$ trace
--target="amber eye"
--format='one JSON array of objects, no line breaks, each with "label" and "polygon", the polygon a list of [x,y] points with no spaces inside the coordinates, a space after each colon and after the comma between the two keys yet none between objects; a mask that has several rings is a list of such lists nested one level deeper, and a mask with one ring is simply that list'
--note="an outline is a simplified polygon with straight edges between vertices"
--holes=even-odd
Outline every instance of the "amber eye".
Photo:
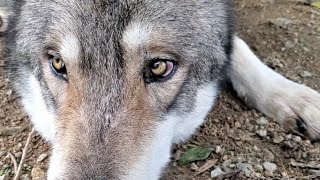
[{"label": "amber eye", "polygon": [[67,79],[67,72],[66,67],[64,62],[57,53],[50,51],[48,53],[48,57],[49,61],[51,64],[52,69],[57,76],[64,79]]},{"label": "amber eye", "polygon": [[171,77],[175,70],[176,64],[175,62],[168,60],[156,59],[152,61],[151,62],[147,68],[144,72],[144,78],[147,83],[155,82],[157,81],[161,81],[159,82],[166,80]]},{"label": "amber eye", "polygon": [[62,70],[65,66],[63,61],[59,58],[57,58],[53,57],[52,61],[52,65],[54,69],[58,72]]}]

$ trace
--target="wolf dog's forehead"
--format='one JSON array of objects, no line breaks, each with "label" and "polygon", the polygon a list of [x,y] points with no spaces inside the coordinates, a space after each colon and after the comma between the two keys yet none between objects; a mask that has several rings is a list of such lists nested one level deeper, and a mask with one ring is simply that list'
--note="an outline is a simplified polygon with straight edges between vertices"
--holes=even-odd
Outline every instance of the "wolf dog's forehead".
[{"label": "wolf dog's forehead", "polygon": [[[231,0],[155,0],[120,0],[116,1],[102,0],[79,0],[77,1],[55,1],[51,1],[53,11],[52,15],[54,20],[58,20],[58,24],[62,22],[61,26],[69,26],[70,30],[74,31],[78,30],[81,34],[89,31],[83,31],[87,27],[89,28],[96,27],[96,29],[90,29],[92,31],[105,29],[109,34],[120,32],[130,23],[139,22],[149,23],[147,24],[157,27],[171,28],[173,30],[180,31],[179,33],[188,32],[192,33],[197,30],[200,31],[210,30],[214,25],[218,30],[224,28],[226,22],[228,17],[227,12]],[[181,31],[182,30],[189,30],[187,31]]]}]

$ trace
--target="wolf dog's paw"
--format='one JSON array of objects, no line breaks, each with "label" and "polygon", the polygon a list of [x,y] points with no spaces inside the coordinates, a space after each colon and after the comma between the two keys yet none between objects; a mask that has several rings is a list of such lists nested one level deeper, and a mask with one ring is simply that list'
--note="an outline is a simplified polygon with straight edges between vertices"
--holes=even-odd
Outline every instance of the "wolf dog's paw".
[{"label": "wolf dog's paw", "polygon": [[283,109],[285,113],[283,117],[284,119],[283,123],[285,127],[295,132],[302,136],[308,137],[312,140],[320,140],[320,94],[314,90],[310,88],[303,85],[298,84],[294,84],[294,86],[287,90],[287,94],[280,95],[280,99],[281,103],[285,109]]}]

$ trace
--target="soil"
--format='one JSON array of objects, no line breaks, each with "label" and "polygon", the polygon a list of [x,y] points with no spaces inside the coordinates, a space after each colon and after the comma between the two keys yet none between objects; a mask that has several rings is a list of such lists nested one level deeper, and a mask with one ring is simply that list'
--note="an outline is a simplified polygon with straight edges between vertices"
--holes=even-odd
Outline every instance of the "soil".
[{"label": "soil", "polygon": [[[288,132],[259,112],[246,106],[236,95],[228,84],[226,89],[220,97],[218,103],[209,115],[206,122],[192,139],[184,144],[176,145],[173,151],[172,161],[166,170],[163,179],[194,179],[205,180],[210,179],[210,172],[219,167],[225,172],[225,179],[229,175],[229,179],[282,179],[320,179],[319,175],[320,153],[320,144],[311,142]],[[301,0],[235,0],[235,5],[238,31],[238,35],[243,38],[267,65],[291,80],[308,85],[319,92],[320,88],[320,9],[307,5]],[[11,171],[8,175],[13,176],[13,166],[6,152],[12,152],[17,159],[21,159],[21,153],[31,127],[27,116],[21,108],[18,98],[10,88],[7,80],[4,74],[2,57],[0,61],[0,177],[2,170]],[[47,168],[48,159],[47,157],[50,153],[50,146],[37,134],[33,136],[24,167],[21,179],[36,179],[44,175]],[[180,155],[193,147],[204,147],[216,149],[207,160],[196,162],[190,165],[182,166],[177,163]],[[209,160],[217,160],[216,164],[201,174],[194,176],[195,170]],[[277,167],[271,172],[260,167],[266,162],[274,163]],[[4,135],[1,130],[10,127],[19,127],[9,135]],[[249,171],[242,170],[240,164],[249,166]],[[267,135],[257,133],[260,129],[266,129]],[[270,121],[261,125],[263,118]]]}]

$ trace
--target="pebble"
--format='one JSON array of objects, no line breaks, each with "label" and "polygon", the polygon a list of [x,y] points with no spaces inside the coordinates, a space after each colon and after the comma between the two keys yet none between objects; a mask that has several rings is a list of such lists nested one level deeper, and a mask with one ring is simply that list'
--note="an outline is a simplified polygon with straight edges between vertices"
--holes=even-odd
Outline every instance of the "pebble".
[{"label": "pebble", "polygon": [[290,41],[286,41],[285,46],[287,49],[290,49],[296,46],[295,45],[294,43]]},{"label": "pebble", "polygon": [[270,177],[274,176],[273,175],[273,172],[271,171],[266,170],[265,172],[265,176]]},{"label": "pebble", "polygon": [[40,179],[45,177],[45,172],[40,166],[36,166],[34,167],[33,167],[31,171],[31,175],[32,179]]},{"label": "pebble", "polygon": [[21,158],[22,156],[22,152],[16,152],[18,153],[14,153],[14,156],[17,158]]},{"label": "pebble", "polygon": [[292,144],[290,143],[292,142],[286,141],[283,143],[285,148],[292,149],[294,148]]},{"label": "pebble", "polygon": [[264,160],[266,161],[273,162],[275,158],[273,153],[268,149],[265,149],[263,150],[264,154]]},{"label": "pebble", "polygon": [[294,22],[290,19],[286,18],[278,18],[276,19],[270,21],[270,22],[275,25],[281,28],[287,28],[289,25],[293,23]]},{"label": "pebble", "polygon": [[48,157],[48,154],[44,153],[40,155],[37,159],[38,164],[40,162],[41,162]]},{"label": "pebble", "polygon": [[312,74],[308,71],[304,71],[300,73],[300,76],[304,78],[308,78],[312,77]]},{"label": "pebble", "polygon": [[268,124],[268,120],[264,117],[262,117],[258,119],[257,118],[256,122],[258,125],[263,126],[267,125]]},{"label": "pebble", "polygon": [[284,177],[288,178],[288,174],[286,172],[282,172],[281,174],[283,178]]},{"label": "pebble", "polygon": [[224,155],[222,159],[224,160],[228,160],[229,159],[228,155]]},{"label": "pebble", "polygon": [[262,177],[262,174],[260,173],[255,173],[255,177],[260,178]]},{"label": "pebble", "polygon": [[264,167],[266,171],[275,172],[273,171],[277,170],[277,165],[273,163],[268,162],[264,162],[263,164],[263,168]]},{"label": "pebble", "polygon": [[215,178],[220,176],[225,173],[221,170],[221,168],[220,167],[216,167],[212,172],[211,170],[211,178]]},{"label": "pebble", "polygon": [[255,145],[253,146],[253,150],[254,150],[258,152],[262,151],[261,150],[260,148]]},{"label": "pebble", "polygon": [[223,162],[222,165],[222,170],[225,171],[229,171],[229,166],[231,165],[232,161],[231,160],[227,160]]},{"label": "pebble", "polygon": [[24,174],[21,176],[21,180],[31,180],[30,175],[28,174]]},{"label": "pebble", "polygon": [[245,160],[246,159],[242,156],[238,156],[234,158],[233,157],[233,162],[238,163],[244,162]]},{"label": "pebble", "polygon": [[215,153],[217,154],[221,154],[223,151],[221,147],[222,146],[216,146]]},{"label": "pebble", "polygon": [[245,163],[238,163],[237,162],[236,167],[244,173],[246,177],[250,177],[253,171],[253,168],[251,164]]},{"label": "pebble", "polygon": [[265,129],[258,129],[256,132],[257,135],[261,137],[266,137],[267,135],[267,130]]},{"label": "pebble", "polygon": [[262,166],[257,164],[257,165],[254,166],[254,169],[258,172],[263,172],[263,170],[264,170]]},{"label": "pebble", "polygon": [[285,140],[291,140],[292,138],[292,134],[289,134],[285,136]]},{"label": "pebble", "polygon": [[294,136],[293,135],[292,140],[298,143],[302,141],[300,140],[302,140],[300,136]]},{"label": "pebble", "polygon": [[239,122],[235,122],[235,126],[236,128],[240,128],[241,127],[241,123]]},{"label": "pebble", "polygon": [[278,144],[282,142],[282,140],[283,142],[285,138],[282,136],[277,135],[273,138],[273,142],[276,144]]}]

